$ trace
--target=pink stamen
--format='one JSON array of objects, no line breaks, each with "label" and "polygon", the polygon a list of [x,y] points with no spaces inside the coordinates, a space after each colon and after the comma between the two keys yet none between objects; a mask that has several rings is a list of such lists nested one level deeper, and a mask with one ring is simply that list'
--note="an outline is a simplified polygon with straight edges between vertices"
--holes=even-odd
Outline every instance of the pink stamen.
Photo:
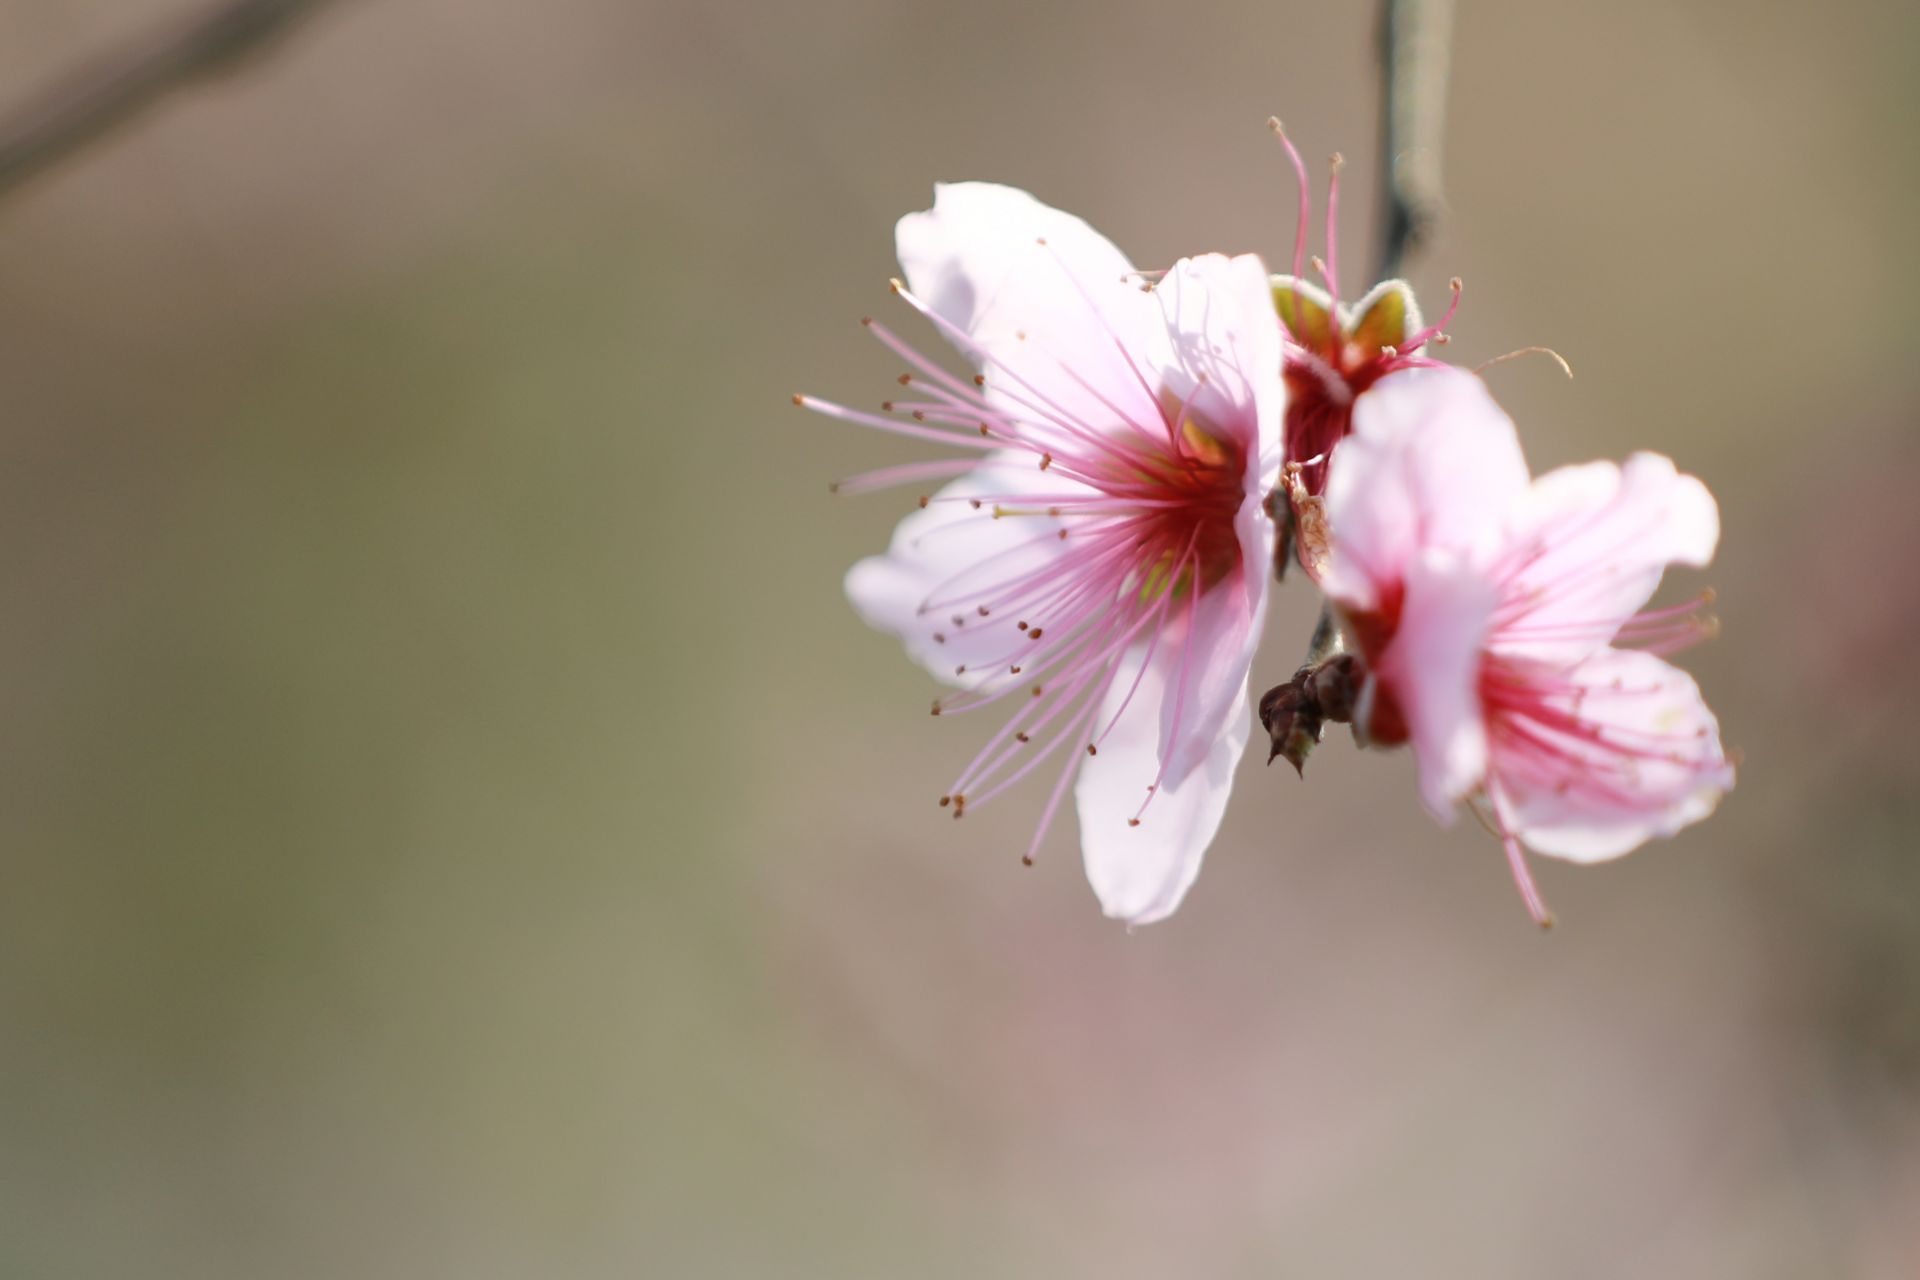
[{"label": "pink stamen", "polygon": [[[1310,216],[1310,185],[1307,170],[1303,160],[1277,117],[1271,117],[1267,123],[1282,145],[1294,171],[1298,194],[1298,210],[1295,242],[1291,265],[1291,277],[1297,281],[1303,273]],[[1297,315],[1299,294],[1296,286],[1294,293]]]},{"label": "pink stamen", "polygon": [[1534,881],[1525,859],[1524,852],[1517,838],[1503,831],[1502,842],[1513,877],[1529,913],[1534,922],[1544,929],[1551,928],[1554,923],[1554,917],[1547,907]]},{"label": "pink stamen", "polygon": [[1344,158],[1337,152],[1331,157],[1327,206],[1326,238],[1327,258],[1325,272],[1330,298],[1330,313],[1337,327],[1341,292],[1338,279],[1337,250],[1339,174],[1344,164]]},{"label": "pink stamen", "polygon": [[967,473],[979,465],[975,459],[949,459],[887,467],[856,474],[834,482],[830,486],[835,494],[851,496],[931,479],[946,479]]}]

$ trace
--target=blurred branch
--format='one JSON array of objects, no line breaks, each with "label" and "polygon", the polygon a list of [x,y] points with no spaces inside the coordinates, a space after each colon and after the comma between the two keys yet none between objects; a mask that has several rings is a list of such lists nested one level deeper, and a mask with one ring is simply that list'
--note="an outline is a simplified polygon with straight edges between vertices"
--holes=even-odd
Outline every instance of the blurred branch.
[{"label": "blurred branch", "polygon": [[1441,151],[1453,8],[1452,0],[1383,0],[1380,19],[1381,99],[1380,122],[1381,176],[1379,260],[1375,280],[1399,276],[1407,254],[1420,248],[1430,236],[1441,207]]},{"label": "blurred branch", "polygon": [[0,198],[135,116],[176,90],[204,79],[231,72],[330,0],[226,0],[169,29],[153,33],[58,82],[40,97],[0,122]]}]

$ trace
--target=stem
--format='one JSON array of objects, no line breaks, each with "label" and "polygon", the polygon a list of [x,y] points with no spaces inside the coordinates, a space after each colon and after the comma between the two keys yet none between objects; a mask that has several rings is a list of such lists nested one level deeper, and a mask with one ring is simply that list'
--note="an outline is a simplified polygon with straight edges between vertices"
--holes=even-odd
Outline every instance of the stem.
[{"label": "stem", "polygon": [[0,123],[0,198],[128,121],[175,90],[202,79],[230,71],[328,0],[226,0],[168,29],[152,33],[62,80]]},{"label": "stem", "polygon": [[1377,280],[1399,276],[1407,255],[1423,246],[1431,234],[1441,206],[1441,151],[1453,0],[1382,0],[1379,33],[1381,67],[1380,134],[1381,191],[1378,205],[1379,245]]}]

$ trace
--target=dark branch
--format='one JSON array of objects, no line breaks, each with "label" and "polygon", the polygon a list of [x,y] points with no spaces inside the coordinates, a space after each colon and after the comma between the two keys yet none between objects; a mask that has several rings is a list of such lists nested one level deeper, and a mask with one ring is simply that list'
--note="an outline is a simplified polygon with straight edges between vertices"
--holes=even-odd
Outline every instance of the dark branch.
[{"label": "dark branch", "polygon": [[228,0],[169,29],[154,33],[65,78],[0,123],[0,198],[129,120],[175,90],[202,79],[232,71],[329,0]]},{"label": "dark branch", "polygon": [[1383,0],[1379,27],[1381,79],[1380,121],[1381,189],[1379,204],[1379,260],[1375,280],[1398,277],[1407,256],[1426,242],[1439,215],[1442,132],[1453,0]]}]

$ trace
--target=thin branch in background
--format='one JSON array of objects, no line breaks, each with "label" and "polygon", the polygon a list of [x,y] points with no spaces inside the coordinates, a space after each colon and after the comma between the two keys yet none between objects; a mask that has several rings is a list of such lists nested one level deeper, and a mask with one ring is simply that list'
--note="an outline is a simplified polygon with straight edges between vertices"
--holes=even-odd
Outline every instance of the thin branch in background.
[{"label": "thin branch in background", "polygon": [[169,29],[156,32],[71,75],[0,122],[0,198],[130,120],[178,88],[235,70],[330,0],[227,0]]},{"label": "thin branch in background", "polygon": [[1441,207],[1441,152],[1453,9],[1453,0],[1383,0],[1379,31],[1381,63],[1379,249],[1377,280],[1398,277],[1408,254],[1420,248],[1430,236]]}]

